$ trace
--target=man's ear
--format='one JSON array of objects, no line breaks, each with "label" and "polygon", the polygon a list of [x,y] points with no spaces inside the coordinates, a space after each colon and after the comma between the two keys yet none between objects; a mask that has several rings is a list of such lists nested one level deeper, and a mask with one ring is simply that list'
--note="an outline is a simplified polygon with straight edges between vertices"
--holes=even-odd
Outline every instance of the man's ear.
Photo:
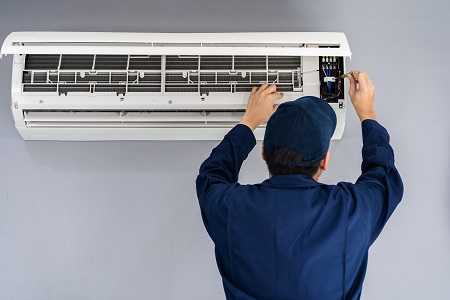
[{"label": "man's ear", "polygon": [[262,148],[261,152],[262,158],[265,162],[266,160],[264,149],[264,139],[262,142]]},{"label": "man's ear", "polygon": [[324,158],[320,163],[320,168],[324,171],[326,171],[328,164],[328,163],[330,156],[330,151],[327,151],[327,152]]}]

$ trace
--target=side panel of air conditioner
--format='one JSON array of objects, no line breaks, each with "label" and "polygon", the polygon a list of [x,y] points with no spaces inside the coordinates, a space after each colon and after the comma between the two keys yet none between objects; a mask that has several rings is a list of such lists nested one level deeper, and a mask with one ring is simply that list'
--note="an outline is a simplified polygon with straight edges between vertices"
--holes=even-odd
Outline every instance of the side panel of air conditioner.
[{"label": "side panel of air conditioner", "polygon": [[[37,33],[32,39],[33,33],[13,33],[5,41],[1,54],[13,54],[12,95],[12,108],[17,130],[25,140],[220,140],[240,119],[244,112],[250,90],[264,82],[276,84],[277,90],[285,93],[284,99],[280,102],[293,100],[305,95],[312,95],[324,98],[335,110],[338,117],[338,123],[333,139],[341,139],[345,124],[346,101],[343,82],[327,82],[345,72],[345,57],[351,55],[344,34],[320,33],[289,33],[269,34],[274,40],[270,41],[262,34],[131,34],[104,35],[93,33],[80,34],[76,33]],[[255,130],[256,139],[263,139],[265,123]]]}]

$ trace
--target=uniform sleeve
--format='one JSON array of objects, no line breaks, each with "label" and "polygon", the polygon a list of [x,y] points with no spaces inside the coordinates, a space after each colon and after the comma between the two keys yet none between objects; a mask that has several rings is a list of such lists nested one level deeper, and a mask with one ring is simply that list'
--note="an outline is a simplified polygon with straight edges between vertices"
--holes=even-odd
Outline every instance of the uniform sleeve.
[{"label": "uniform sleeve", "polygon": [[361,196],[366,207],[370,209],[369,215],[372,227],[371,244],[375,241],[387,221],[402,198],[403,194],[403,184],[399,173],[394,164],[394,153],[392,148],[389,143],[390,139],[387,130],[377,122],[373,120],[364,120],[362,123],[363,145],[362,152],[363,159],[361,167],[362,174],[356,182],[355,187]]},{"label": "uniform sleeve", "polygon": [[256,144],[256,140],[252,131],[248,126],[242,124],[238,124],[228,133],[217,147],[213,149],[209,157],[204,161],[200,167],[199,174],[197,177],[196,184],[197,195],[201,210],[203,221],[210,236],[214,241],[212,226],[215,220],[212,220],[212,212],[216,213],[214,217],[221,218],[225,218],[226,210],[226,205],[225,200],[233,188],[237,186],[239,172],[242,164]]}]

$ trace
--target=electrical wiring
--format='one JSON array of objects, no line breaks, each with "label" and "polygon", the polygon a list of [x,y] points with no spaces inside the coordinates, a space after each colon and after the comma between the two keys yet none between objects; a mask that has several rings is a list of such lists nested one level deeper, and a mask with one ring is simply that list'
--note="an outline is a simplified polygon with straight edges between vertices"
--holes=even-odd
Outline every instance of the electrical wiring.
[{"label": "electrical wiring", "polygon": [[[323,80],[321,84],[321,92],[320,94],[321,98],[327,101],[335,101],[341,97],[342,97],[342,91],[344,82],[339,76],[343,73],[341,61],[339,57],[323,57],[322,60],[322,66],[321,64]],[[328,80],[328,78],[334,78],[334,81]]]},{"label": "electrical wiring", "polygon": [[[327,84],[328,92],[331,92],[331,82],[329,81],[327,81]],[[327,77],[329,78],[331,74],[331,64],[330,66],[327,70]]]}]

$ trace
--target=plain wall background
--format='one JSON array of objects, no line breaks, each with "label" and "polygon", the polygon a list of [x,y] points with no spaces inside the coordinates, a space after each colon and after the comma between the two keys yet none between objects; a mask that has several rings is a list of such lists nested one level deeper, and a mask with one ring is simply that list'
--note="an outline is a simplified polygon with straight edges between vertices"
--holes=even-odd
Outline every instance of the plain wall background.
[{"label": "plain wall background", "polygon": [[[218,142],[24,142],[15,130],[10,108],[11,56],[0,62],[0,299],[224,299],[220,278],[215,263],[212,244],[203,227],[195,193],[194,183],[198,167]],[[137,32],[318,31],[339,31],[347,34],[353,56],[347,68],[367,70],[376,86],[376,107],[380,123],[389,129],[398,167],[405,183],[404,199],[371,249],[368,270],[363,290],[363,299],[450,299],[450,125],[449,116],[450,108],[448,72],[450,68],[448,51],[450,47],[448,14],[450,5],[448,1],[337,1],[160,0],[156,1],[135,0],[17,1],[2,3],[0,13],[0,41],[13,31],[114,31]],[[359,174],[361,140],[359,122],[350,106],[343,140],[331,144],[331,165],[320,181],[327,183],[355,180]],[[241,171],[241,183],[253,183],[263,181],[267,175],[258,144]]]}]

